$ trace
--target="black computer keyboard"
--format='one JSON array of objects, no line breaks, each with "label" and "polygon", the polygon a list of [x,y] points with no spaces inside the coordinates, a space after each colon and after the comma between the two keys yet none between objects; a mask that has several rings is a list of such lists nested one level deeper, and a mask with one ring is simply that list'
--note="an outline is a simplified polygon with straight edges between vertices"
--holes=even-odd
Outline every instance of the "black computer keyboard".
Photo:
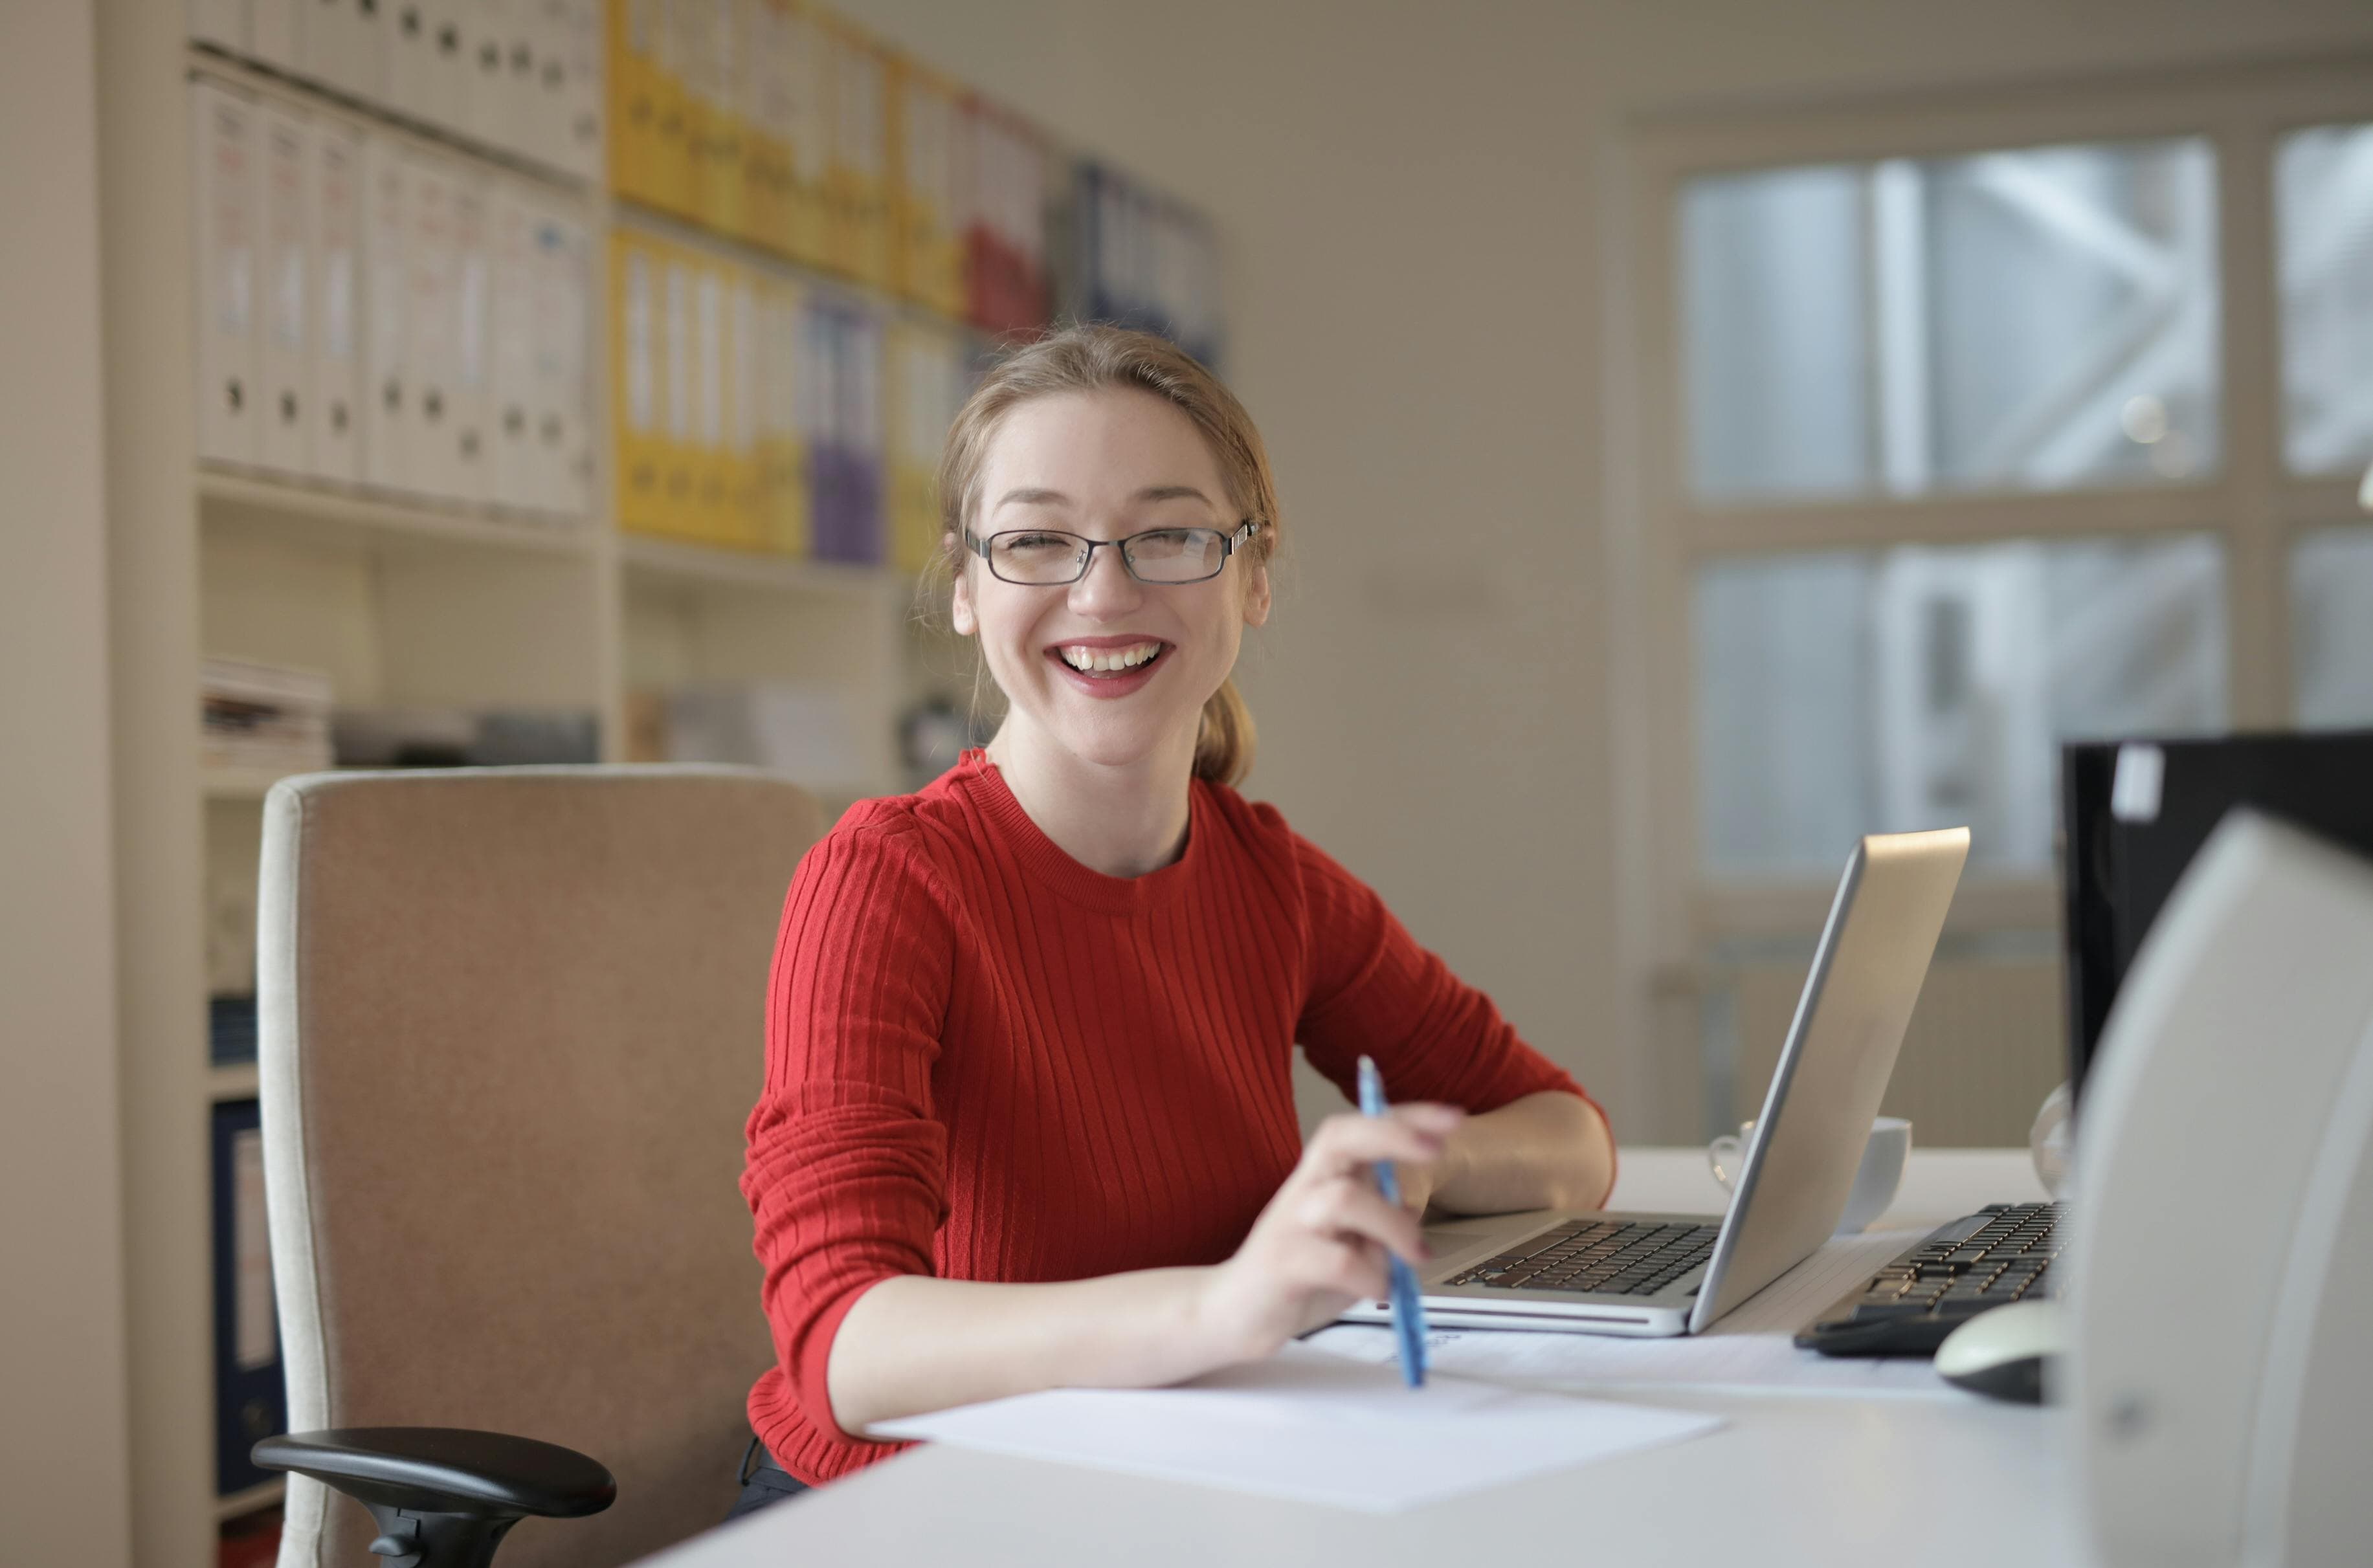
[{"label": "black computer keyboard", "polygon": [[1708,1260],[1721,1226],[1711,1224],[1634,1222],[1583,1219],[1569,1222],[1526,1238],[1514,1247],[1444,1282],[1447,1285],[1467,1284],[1514,1289],[1644,1295],[1654,1295]]},{"label": "black computer keyboard", "polygon": [[2063,1209],[2056,1202],[1993,1205],[1939,1228],[1875,1273],[1864,1287],[1840,1300],[1794,1339],[1796,1345],[1836,1356],[1932,1354],[1946,1335],[1969,1318],[1992,1307],[2014,1301],[2049,1298],[2056,1289],[2052,1269],[2063,1243],[2056,1229]]}]

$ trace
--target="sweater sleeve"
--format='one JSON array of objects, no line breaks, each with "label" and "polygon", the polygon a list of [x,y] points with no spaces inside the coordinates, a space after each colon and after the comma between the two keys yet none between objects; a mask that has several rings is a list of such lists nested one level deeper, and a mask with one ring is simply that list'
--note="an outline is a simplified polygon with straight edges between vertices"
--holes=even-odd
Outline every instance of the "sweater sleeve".
[{"label": "sweater sleeve", "polygon": [[1474,1113],[1488,1112],[1536,1092],[1560,1090],[1598,1107],[1570,1075],[1524,1041],[1485,993],[1459,981],[1437,956],[1419,946],[1373,889],[1297,834],[1293,842],[1305,897],[1309,981],[1296,1035],[1312,1064],[1355,1101],[1358,1057],[1374,1057],[1395,1101],[1428,1100],[1455,1105]]},{"label": "sweater sleeve", "polygon": [[815,1430],[859,1442],[834,1420],[826,1376],[832,1341],[844,1317],[865,1290],[890,1275],[932,1273],[934,1235],[945,1217],[946,1132],[933,1107],[932,1079],[952,981],[954,944],[949,915],[903,824],[842,827],[812,848],[797,867],[785,902],[768,990],[766,1085],[748,1122],[742,1191],[754,1214],[764,1303],[779,1365],[794,1399]]}]

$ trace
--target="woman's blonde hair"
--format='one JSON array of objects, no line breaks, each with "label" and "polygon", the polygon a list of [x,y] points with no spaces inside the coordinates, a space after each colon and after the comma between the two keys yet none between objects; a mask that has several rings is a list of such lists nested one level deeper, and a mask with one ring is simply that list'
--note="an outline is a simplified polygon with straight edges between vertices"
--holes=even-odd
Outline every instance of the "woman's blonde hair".
[{"label": "woman's blonde hair", "polygon": [[[942,532],[939,564],[953,577],[970,563],[962,536],[975,509],[987,453],[1003,416],[1017,404],[1045,395],[1131,388],[1160,397],[1186,415],[1200,432],[1218,463],[1235,515],[1231,526],[1248,520],[1260,525],[1239,551],[1247,569],[1267,565],[1277,549],[1279,524],[1275,483],[1261,437],[1243,405],[1211,372],[1176,345],[1151,334],[1102,325],[1080,325],[1063,329],[1018,350],[993,368],[966,401],[951,425],[937,474]],[[1233,786],[1249,772],[1257,738],[1249,709],[1230,677],[1204,704],[1194,764],[1196,776]]]}]

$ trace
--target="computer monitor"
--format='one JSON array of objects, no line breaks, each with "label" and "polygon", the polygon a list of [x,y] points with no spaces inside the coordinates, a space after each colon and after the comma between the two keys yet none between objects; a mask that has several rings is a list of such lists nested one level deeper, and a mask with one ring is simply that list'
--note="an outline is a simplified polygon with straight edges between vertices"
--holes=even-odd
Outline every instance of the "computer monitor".
[{"label": "computer monitor", "polygon": [[2077,1096],[2123,976],[2180,875],[2229,808],[2246,804],[2343,845],[2373,856],[2373,730],[2075,743],[2062,749],[2062,796],[2070,1085]]}]

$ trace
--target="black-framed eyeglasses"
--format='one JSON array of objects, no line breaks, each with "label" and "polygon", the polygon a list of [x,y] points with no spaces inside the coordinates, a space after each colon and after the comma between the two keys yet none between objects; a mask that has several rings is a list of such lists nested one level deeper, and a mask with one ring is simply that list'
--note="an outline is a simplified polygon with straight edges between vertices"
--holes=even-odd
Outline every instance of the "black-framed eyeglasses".
[{"label": "black-framed eyeglasses", "polygon": [[964,545],[985,560],[994,576],[1021,586],[1059,586],[1076,582],[1086,575],[1097,548],[1117,548],[1126,571],[1140,584],[1175,586],[1207,580],[1219,575],[1235,549],[1248,542],[1264,525],[1248,518],[1232,532],[1206,527],[1175,527],[1149,529],[1115,540],[1093,540],[1067,531],[1041,528],[1002,530],[983,539],[965,528]]}]

